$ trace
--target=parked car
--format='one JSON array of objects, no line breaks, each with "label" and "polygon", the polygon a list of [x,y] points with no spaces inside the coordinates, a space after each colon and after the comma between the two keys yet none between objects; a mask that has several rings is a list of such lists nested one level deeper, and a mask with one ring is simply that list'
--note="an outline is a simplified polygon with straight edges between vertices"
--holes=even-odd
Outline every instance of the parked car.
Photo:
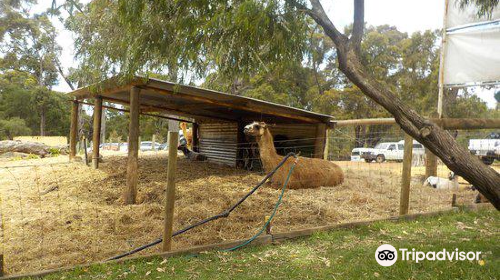
[{"label": "parked car", "polygon": [[363,161],[365,160],[361,157],[362,153],[367,152],[368,152],[372,149],[370,148],[354,148],[351,153],[351,161]]},{"label": "parked car", "polygon": [[[361,153],[361,158],[367,162],[371,162],[374,160],[379,163],[389,160],[402,161],[404,156],[404,140],[397,142],[385,142],[377,144],[374,148],[365,148]],[[414,140],[413,143],[413,154],[418,155],[418,154],[422,155],[425,154],[425,149],[423,145]]]},{"label": "parked car", "polygon": [[474,155],[478,156],[485,164],[489,165],[493,164],[494,160],[500,160],[500,133],[491,133],[483,139],[470,139],[468,147],[469,151]]},{"label": "parked car", "polygon": [[168,150],[168,143],[164,143],[159,146],[159,150]]},{"label": "parked car", "polygon": [[[153,142],[151,141],[142,141],[140,144],[140,150],[143,151],[152,151],[153,149]],[[158,150],[160,148],[160,144],[158,143],[154,143],[155,150]]]}]

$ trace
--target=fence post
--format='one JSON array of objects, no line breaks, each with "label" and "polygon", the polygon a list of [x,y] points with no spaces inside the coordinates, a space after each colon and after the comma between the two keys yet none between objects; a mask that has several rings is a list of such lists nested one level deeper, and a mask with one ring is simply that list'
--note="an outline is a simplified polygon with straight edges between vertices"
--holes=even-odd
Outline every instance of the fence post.
[{"label": "fence post", "polygon": [[431,151],[426,148],[425,151],[425,178],[427,178],[430,176],[437,176],[437,158]]},{"label": "fence post", "polygon": [[70,132],[70,142],[69,149],[70,147],[69,159],[72,160],[75,158],[76,154],[77,140],[78,126],[78,122],[79,104],[77,100],[73,100],[72,105],[71,117]]},{"label": "fence post", "polygon": [[174,205],[175,203],[175,181],[177,158],[177,152],[179,132],[175,131],[169,131],[168,138],[168,159],[167,180],[164,223],[163,234],[162,252],[171,251],[171,242],[173,230]]},{"label": "fence post", "polygon": [[152,151],[156,151],[156,146],[155,148],[156,142],[156,134],[153,134],[152,137]]},{"label": "fence post", "polygon": [[0,254],[0,277],[3,277],[4,275],[4,255],[2,254]]},{"label": "fence post", "polygon": [[140,89],[133,86],[130,91],[129,120],[128,150],[127,163],[127,187],[124,193],[124,204],[136,204],[138,177],[138,161],[139,139],[140,128],[139,127]]},{"label": "fence post", "polygon": [[94,106],[93,132],[93,140],[92,161],[92,165],[94,169],[97,169],[99,164],[99,152],[101,128],[102,114],[102,98],[98,96],[99,97],[95,97]]},{"label": "fence post", "polygon": [[329,158],[329,131],[327,128],[326,133],[326,137],[324,153],[324,160],[328,160]]},{"label": "fence post", "polygon": [[411,177],[411,166],[412,160],[413,140],[411,136],[405,133],[404,144],[404,155],[403,160],[402,181],[400,197],[400,205],[399,214],[404,215],[408,214],[409,204],[409,200]]}]

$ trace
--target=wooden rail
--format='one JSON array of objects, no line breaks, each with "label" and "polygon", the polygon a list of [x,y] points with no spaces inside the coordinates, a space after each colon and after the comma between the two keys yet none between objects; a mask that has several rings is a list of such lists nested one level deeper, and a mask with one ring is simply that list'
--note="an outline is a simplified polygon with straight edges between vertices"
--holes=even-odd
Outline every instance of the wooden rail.
[{"label": "wooden rail", "polygon": [[[442,118],[444,119],[431,118],[430,120],[445,129],[451,130],[454,129],[462,130],[475,129],[500,129],[500,119],[472,118]],[[331,121],[329,127],[340,127],[362,125],[395,125],[396,123],[395,118],[373,118],[371,119],[363,119],[345,120]]]}]

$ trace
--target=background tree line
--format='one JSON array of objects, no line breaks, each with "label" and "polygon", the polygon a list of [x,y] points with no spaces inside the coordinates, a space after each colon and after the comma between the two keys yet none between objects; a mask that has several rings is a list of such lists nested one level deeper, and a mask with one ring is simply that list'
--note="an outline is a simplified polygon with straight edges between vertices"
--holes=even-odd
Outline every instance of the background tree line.
[{"label": "background tree line", "polygon": [[[141,28],[147,26],[158,26],[154,18],[146,19],[141,26],[124,25],[120,18],[120,1],[94,1],[88,6],[63,2],[61,6],[53,6],[48,12],[33,16],[28,10],[36,1],[17,1],[1,0],[0,26],[0,138],[11,138],[17,135],[67,135],[69,130],[69,104],[67,95],[51,90],[57,82],[59,72],[72,87],[91,84],[98,78],[118,74],[118,69],[124,69],[121,55],[132,55],[140,50],[130,49],[130,41],[140,39],[128,37],[132,32],[117,32],[119,28]],[[173,27],[167,24],[166,29],[147,28],[141,36],[165,39],[153,42],[164,45],[163,53],[143,53],[135,59],[140,71],[144,74],[182,83],[194,83],[185,77],[205,76],[203,87],[278,103],[331,115],[338,119],[391,117],[386,111],[366,96],[339,71],[331,40],[310,20],[303,20],[308,29],[300,25],[289,27],[301,33],[282,42],[291,48],[300,40],[300,59],[266,59],[267,53],[259,52],[253,57],[240,57],[244,64],[254,66],[234,72],[210,62],[219,58],[210,53],[204,53],[198,60],[204,60],[190,68],[187,57],[195,55],[183,48],[176,51],[177,40],[170,36]],[[367,26],[362,42],[362,61],[377,79],[398,94],[400,98],[420,113],[426,116],[435,115],[437,100],[437,82],[439,63],[440,30],[430,30],[408,34],[393,26]],[[50,16],[60,16],[63,9],[70,10],[72,15],[65,20],[65,26],[76,35],[77,58],[82,62],[79,70],[70,69],[70,75],[64,75],[59,62],[60,48],[55,41],[56,31],[50,20]],[[446,99],[446,117],[498,117],[498,110],[488,110],[485,103],[468,91],[447,90]],[[127,114],[106,109],[106,139],[116,142],[125,141],[128,133]],[[355,146],[373,146],[383,133],[389,133],[389,127],[385,126],[358,127],[354,130]],[[141,137],[149,140],[153,134],[165,135],[167,125],[165,121],[149,117],[142,117]],[[92,109],[85,109],[82,118],[83,132],[90,138],[92,119]],[[193,23],[188,21],[173,23],[181,25],[174,27],[187,32],[195,32]],[[344,31],[349,35],[351,26]],[[257,13],[254,20],[259,20]]]}]

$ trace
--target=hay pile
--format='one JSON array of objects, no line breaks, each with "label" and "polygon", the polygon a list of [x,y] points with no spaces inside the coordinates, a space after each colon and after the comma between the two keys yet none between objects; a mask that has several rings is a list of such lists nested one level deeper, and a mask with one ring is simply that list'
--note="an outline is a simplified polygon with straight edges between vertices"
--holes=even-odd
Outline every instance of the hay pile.
[{"label": "hay pile", "polygon": [[[66,157],[10,162],[11,165],[29,164],[35,166],[7,169],[0,168],[0,193],[2,200],[0,208],[3,228],[0,250],[5,256],[7,272],[11,274],[85,263],[102,260],[151,241],[161,236],[167,161],[165,153],[141,154],[139,165],[139,205],[123,206],[119,197],[126,184],[126,158],[122,156],[108,157],[98,170],[93,170],[80,163],[67,163]],[[340,163],[346,174],[345,183],[338,187],[287,191],[273,223],[273,232],[280,232],[315,226],[397,215],[399,200],[400,178],[400,168],[382,168],[378,165],[344,163]],[[178,162],[177,191],[174,230],[223,211],[239,199],[261,179],[263,175],[203,162],[192,162],[181,158]],[[219,220],[203,226],[174,239],[174,249],[197,245],[250,237],[263,225],[265,217],[270,213],[278,197],[280,191],[265,186],[251,197],[227,219]],[[449,208],[452,192],[424,188],[416,181],[411,190],[411,213],[423,212]],[[473,201],[474,191],[458,191],[458,203],[469,203]],[[158,246],[143,253],[158,252]]]}]

